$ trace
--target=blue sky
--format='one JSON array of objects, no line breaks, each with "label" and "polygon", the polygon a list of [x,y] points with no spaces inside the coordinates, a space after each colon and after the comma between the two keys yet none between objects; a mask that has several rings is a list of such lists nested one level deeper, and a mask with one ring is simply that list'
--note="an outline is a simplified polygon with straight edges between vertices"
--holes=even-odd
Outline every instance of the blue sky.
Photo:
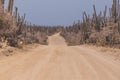
[{"label": "blue sky", "polygon": [[[30,22],[34,24],[43,25],[51,25],[49,26],[58,25],[62,25],[66,26],[71,24],[75,21],[81,20],[83,11],[85,11],[89,14],[92,14],[93,13],[93,9],[92,5],[95,4],[97,9],[97,12],[102,11],[103,11],[106,4],[108,8],[111,7],[112,1],[113,0],[15,0],[15,6],[18,6],[20,14],[23,15],[24,13],[28,14],[26,15],[26,19],[29,23]],[[9,0],[6,0],[6,5],[8,1]]]}]

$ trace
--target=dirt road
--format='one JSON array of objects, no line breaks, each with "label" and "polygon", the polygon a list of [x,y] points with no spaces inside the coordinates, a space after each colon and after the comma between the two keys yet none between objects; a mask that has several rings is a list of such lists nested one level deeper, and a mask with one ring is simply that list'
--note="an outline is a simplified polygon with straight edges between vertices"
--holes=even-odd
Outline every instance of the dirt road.
[{"label": "dirt road", "polygon": [[73,47],[67,46],[63,38],[58,35],[60,34],[57,34],[50,37],[49,38],[49,45],[47,46],[40,46],[24,54],[12,56],[5,59],[0,60],[0,80],[120,80],[120,64],[110,59],[99,54],[97,53],[101,53],[93,49],[88,48],[84,46],[75,46]]}]

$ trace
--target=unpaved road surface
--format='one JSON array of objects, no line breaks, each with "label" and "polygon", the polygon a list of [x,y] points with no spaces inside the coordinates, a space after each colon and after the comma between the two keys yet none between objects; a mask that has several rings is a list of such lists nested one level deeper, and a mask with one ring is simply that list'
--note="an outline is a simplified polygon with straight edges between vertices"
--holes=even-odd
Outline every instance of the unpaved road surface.
[{"label": "unpaved road surface", "polygon": [[49,45],[47,46],[41,46],[41,45],[34,49],[29,52],[27,52],[24,54],[12,56],[5,59],[0,60],[0,80],[120,80],[120,64],[116,62],[115,61],[101,55],[99,54],[101,53],[93,49],[88,48],[84,46],[75,46],[73,47],[67,46],[63,38],[58,35],[60,34],[57,34],[50,37],[49,38]]}]

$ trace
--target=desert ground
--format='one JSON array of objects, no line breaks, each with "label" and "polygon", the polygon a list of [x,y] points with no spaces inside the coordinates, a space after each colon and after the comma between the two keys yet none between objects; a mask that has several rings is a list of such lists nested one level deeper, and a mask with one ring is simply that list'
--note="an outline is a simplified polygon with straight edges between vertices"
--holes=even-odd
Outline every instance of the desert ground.
[{"label": "desert ground", "polygon": [[79,46],[67,46],[66,42],[65,41],[59,34],[55,34],[55,35],[49,37],[48,40],[49,45],[38,45],[37,47],[29,49],[28,51],[20,52],[18,53],[20,54],[13,55],[9,57],[5,57],[1,59],[0,60],[0,80],[120,80],[120,62],[115,59],[114,57],[109,57],[111,56],[107,54],[110,52],[110,54],[115,54],[119,53],[119,50],[111,51],[107,50],[109,49],[98,48],[90,46],[83,45]]}]

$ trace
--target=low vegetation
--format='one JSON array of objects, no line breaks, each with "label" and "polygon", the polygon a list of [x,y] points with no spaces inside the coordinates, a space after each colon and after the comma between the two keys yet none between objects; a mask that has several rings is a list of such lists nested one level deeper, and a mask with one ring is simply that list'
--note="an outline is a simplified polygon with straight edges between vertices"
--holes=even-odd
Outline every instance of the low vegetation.
[{"label": "low vegetation", "polygon": [[[88,44],[92,44],[100,46],[110,46],[120,48],[120,7],[119,7],[120,5],[118,4],[119,0],[113,0],[113,3],[112,8],[109,9],[109,16],[107,16],[107,6],[105,6],[105,10],[104,11],[97,14],[96,9],[94,4],[93,6],[93,10],[94,12],[92,16],[86,14],[88,13],[84,12],[83,13],[83,20],[81,21],[76,22],[72,25],[66,27],[62,26],[42,26],[30,24],[25,20],[25,14],[22,16],[20,16],[18,12],[18,8],[16,6],[14,12],[13,11],[14,0],[9,0],[8,9],[6,9],[4,8],[4,4],[5,0],[0,0],[0,43],[5,43],[10,46],[15,47],[22,48],[22,45],[37,43],[45,45],[47,45],[47,37],[54,34],[54,33],[61,32],[61,36],[63,36],[68,44],[69,45],[73,45]],[[1,48],[3,46],[1,45],[0,45]]]}]

